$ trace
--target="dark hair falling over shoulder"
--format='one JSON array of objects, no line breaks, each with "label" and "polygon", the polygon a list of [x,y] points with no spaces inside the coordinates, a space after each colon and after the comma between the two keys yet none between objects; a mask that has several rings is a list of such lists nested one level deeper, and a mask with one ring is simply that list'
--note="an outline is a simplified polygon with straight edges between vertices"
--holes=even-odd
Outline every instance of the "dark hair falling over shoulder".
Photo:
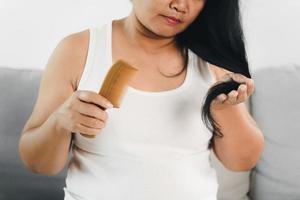
[{"label": "dark hair falling over shoulder", "polygon": [[[239,73],[251,79],[244,42],[244,36],[241,22],[241,18],[239,0],[206,0],[205,6],[199,15],[187,29],[176,36],[176,41],[180,47],[192,49],[191,50],[204,60],[210,63],[228,70],[235,73]],[[202,119],[207,128],[215,135],[221,137],[223,136],[220,130],[220,126],[214,119],[211,112],[211,103],[219,94],[223,93],[227,94],[232,90],[237,90],[240,84],[231,79],[231,80],[224,82],[220,82],[212,86],[207,93],[202,108]],[[212,147],[213,142],[212,138],[208,148]]]}]

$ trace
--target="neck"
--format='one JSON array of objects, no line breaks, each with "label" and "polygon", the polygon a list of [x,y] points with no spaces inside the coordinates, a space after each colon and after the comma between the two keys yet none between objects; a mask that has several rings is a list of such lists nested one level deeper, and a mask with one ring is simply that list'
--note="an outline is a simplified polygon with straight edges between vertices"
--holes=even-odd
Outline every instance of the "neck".
[{"label": "neck", "polygon": [[177,45],[176,47],[175,37],[165,37],[161,35],[159,35],[153,32],[143,25],[137,18],[133,12],[130,15],[122,20],[122,24],[124,33],[127,39],[130,44],[139,48],[148,53],[153,54],[159,54],[164,51],[173,49],[178,49]]}]

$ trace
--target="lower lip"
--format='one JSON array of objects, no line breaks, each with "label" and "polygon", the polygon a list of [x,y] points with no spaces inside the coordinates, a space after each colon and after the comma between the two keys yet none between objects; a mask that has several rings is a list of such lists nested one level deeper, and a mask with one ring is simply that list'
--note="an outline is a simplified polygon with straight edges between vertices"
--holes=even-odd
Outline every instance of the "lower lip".
[{"label": "lower lip", "polygon": [[166,18],[166,22],[167,20],[168,24],[172,25],[176,25],[180,23],[180,22],[171,18],[167,17]]}]

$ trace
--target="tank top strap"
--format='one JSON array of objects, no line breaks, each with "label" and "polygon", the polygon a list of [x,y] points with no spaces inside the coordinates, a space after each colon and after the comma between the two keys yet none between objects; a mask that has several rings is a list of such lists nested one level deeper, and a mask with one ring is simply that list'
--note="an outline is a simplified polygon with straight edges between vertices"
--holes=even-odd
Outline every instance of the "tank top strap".
[{"label": "tank top strap", "polygon": [[101,26],[93,26],[89,27],[89,31],[90,35],[88,51],[85,66],[79,83],[78,90],[86,90],[93,91],[98,93],[100,90],[105,77],[110,68],[110,64],[109,60],[110,54],[107,50],[109,46],[109,40],[110,36],[108,33],[107,28],[110,28],[105,24]]},{"label": "tank top strap", "polygon": [[208,62],[204,60],[192,51],[191,51],[193,55],[194,60],[193,58],[194,65],[193,63],[194,69],[194,77],[195,81],[199,81],[207,85],[207,86],[211,86],[215,80],[213,73],[209,65],[210,65]]},{"label": "tank top strap", "polygon": [[[93,91],[98,93],[99,92],[104,81],[105,77],[109,70],[112,64],[111,45],[113,45],[108,42],[111,42],[112,32],[111,27],[112,29],[111,21],[107,21],[109,22],[101,26],[93,26],[89,28],[90,35],[89,44],[86,62],[81,78],[79,83],[78,90],[88,90]],[[189,54],[191,57],[188,62],[194,62],[188,67],[191,67],[190,71],[190,75],[194,81],[199,81],[205,85],[210,86],[214,82],[214,78],[213,73],[209,67],[209,63],[204,60],[196,54],[191,50],[189,48]]]}]

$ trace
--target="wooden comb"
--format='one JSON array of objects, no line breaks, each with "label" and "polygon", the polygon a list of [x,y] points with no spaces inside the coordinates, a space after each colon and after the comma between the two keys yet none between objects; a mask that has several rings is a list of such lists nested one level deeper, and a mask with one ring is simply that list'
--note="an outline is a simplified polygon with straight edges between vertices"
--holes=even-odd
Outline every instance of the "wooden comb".
[{"label": "wooden comb", "polygon": [[[127,88],[132,79],[136,74],[138,70],[123,60],[119,59],[113,64],[105,77],[104,81],[101,87],[99,94],[106,98],[107,99],[112,103],[114,108],[120,108],[121,103]],[[80,133],[83,136],[90,138],[95,138],[95,136],[93,135],[87,135]],[[101,107],[101,109],[105,110],[106,108]]]}]

